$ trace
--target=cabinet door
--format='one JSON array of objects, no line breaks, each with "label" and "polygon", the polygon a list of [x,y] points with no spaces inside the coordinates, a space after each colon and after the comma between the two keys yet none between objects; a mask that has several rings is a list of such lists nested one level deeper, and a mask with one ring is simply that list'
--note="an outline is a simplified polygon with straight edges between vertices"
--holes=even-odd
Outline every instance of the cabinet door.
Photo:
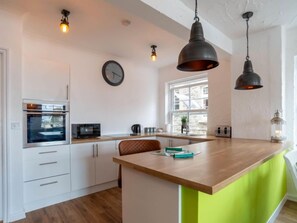
[{"label": "cabinet door", "polygon": [[177,147],[182,146],[189,145],[189,140],[185,139],[180,139],[172,138],[171,141],[171,146],[173,147]]},{"label": "cabinet door", "polygon": [[23,73],[23,98],[29,99],[50,100],[64,101],[68,99],[69,73],[69,65],[54,61],[46,60],[28,56],[24,56]]},{"label": "cabinet door", "polygon": [[157,140],[160,142],[161,146],[162,149],[166,147],[169,147],[170,146],[169,141],[170,143],[169,139],[170,140],[169,138],[161,137],[157,137]]},{"label": "cabinet door", "polygon": [[89,187],[95,185],[95,144],[91,143],[85,143],[81,144],[75,144],[71,145],[71,178],[72,190],[76,190]]},{"label": "cabinet door", "polygon": [[116,180],[118,176],[118,164],[114,163],[112,159],[113,159],[114,156],[118,156],[118,151],[116,148],[116,142],[114,141],[107,141],[103,142],[97,143],[98,147],[98,154],[96,151],[96,184],[100,184]]}]

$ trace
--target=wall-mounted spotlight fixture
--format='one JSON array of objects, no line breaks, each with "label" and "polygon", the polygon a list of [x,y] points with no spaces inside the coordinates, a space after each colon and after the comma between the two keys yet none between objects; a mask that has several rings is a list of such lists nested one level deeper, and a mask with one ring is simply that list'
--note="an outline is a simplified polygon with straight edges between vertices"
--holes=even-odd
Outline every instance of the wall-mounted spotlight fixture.
[{"label": "wall-mounted spotlight fixture", "polygon": [[156,61],[157,57],[156,50],[157,46],[155,45],[151,45],[152,50],[151,55],[151,59],[152,61]]},{"label": "wall-mounted spotlight fixture", "polygon": [[263,87],[262,83],[261,78],[258,74],[253,71],[252,63],[249,56],[249,38],[248,34],[249,26],[249,19],[253,16],[253,12],[249,11],[243,14],[242,13],[242,18],[246,20],[246,24],[247,28],[246,30],[247,48],[247,53],[246,60],[244,64],[244,66],[243,73],[237,78],[235,88],[237,90],[251,90],[261,88]]},{"label": "wall-mounted spotlight fixture", "polygon": [[63,33],[67,33],[69,30],[69,24],[68,17],[70,14],[71,13],[67,10],[64,9],[61,11],[62,17],[60,25],[60,28]]},{"label": "wall-mounted spotlight fixture", "polygon": [[217,57],[216,51],[209,43],[205,41],[202,25],[199,20],[197,12],[197,0],[195,2],[195,15],[194,19],[195,21],[192,25],[191,29],[191,33],[189,42],[181,51],[178,58],[178,62],[177,69],[181,71],[192,71],[190,72],[198,71],[202,71],[212,69],[218,66],[219,64]]}]

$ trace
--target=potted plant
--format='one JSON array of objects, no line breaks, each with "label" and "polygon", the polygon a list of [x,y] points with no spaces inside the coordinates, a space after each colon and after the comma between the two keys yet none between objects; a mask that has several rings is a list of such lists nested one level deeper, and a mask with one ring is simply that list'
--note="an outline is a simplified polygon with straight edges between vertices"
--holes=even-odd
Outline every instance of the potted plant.
[{"label": "potted plant", "polygon": [[187,123],[187,118],[188,120],[187,116],[182,116],[181,119],[182,125],[186,125]]},{"label": "potted plant", "polygon": [[182,124],[181,127],[181,132],[183,135],[184,131],[186,134],[188,131],[188,117],[186,116],[182,116],[181,119]]}]

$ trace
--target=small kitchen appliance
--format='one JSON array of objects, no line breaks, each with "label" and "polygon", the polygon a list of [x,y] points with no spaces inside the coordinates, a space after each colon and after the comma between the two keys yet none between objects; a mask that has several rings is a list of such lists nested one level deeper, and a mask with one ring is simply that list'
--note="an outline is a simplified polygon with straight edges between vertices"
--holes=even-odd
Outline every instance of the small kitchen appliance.
[{"label": "small kitchen appliance", "polygon": [[141,128],[140,124],[135,124],[131,126],[131,129],[134,134],[137,134],[141,133]]},{"label": "small kitchen appliance", "polygon": [[89,123],[87,124],[72,124],[72,138],[95,138],[101,136],[101,127],[100,123]]}]

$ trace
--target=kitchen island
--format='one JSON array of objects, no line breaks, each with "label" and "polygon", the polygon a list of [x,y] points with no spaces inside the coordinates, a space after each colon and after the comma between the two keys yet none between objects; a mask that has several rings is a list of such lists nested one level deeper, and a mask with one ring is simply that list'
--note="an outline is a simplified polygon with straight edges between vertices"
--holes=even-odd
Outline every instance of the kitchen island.
[{"label": "kitchen island", "polygon": [[283,154],[285,149],[284,145],[261,140],[229,139],[219,139],[185,146],[184,149],[201,153],[190,159],[175,159],[171,157],[154,155],[150,152],[112,158],[114,161],[122,165],[123,186],[122,190],[123,206],[123,223],[151,222],[158,223],[234,223],[263,223],[268,221],[277,207],[282,201],[286,193],[286,176]]}]

